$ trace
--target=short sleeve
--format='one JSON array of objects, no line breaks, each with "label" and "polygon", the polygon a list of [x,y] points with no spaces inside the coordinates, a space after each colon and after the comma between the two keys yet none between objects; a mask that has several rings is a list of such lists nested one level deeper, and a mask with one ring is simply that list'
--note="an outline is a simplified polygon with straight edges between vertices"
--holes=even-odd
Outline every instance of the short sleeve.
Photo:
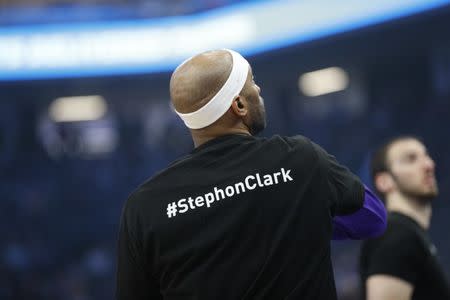
[{"label": "short sleeve", "polygon": [[139,223],[137,219],[138,215],[135,207],[129,203],[133,201],[132,195],[128,200],[125,206],[121,217],[118,241],[117,269],[116,278],[116,299],[120,300],[125,299],[162,299],[157,282],[150,274],[149,270],[146,271],[143,256],[142,243],[136,233],[139,229],[134,227]]},{"label": "short sleeve", "polygon": [[368,260],[367,273],[367,277],[374,275],[380,274],[390,275],[406,281],[414,285],[418,279],[421,272],[421,266],[424,255],[422,246],[415,236],[412,234],[404,234],[401,236],[395,235],[391,235],[383,238],[373,250]]},{"label": "short sleeve", "polygon": [[330,192],[330,202],[332,215],[347,215],[353,213],[362,208],[364,201],[364,187],[359,178],[355,175],[346,167],[338,163],[335,157],[327,153],[325,150],[315,143],[311,142],[314,149],[318,156],[319,163],[323,170],[326,177],[326,181],[327,187]]}]

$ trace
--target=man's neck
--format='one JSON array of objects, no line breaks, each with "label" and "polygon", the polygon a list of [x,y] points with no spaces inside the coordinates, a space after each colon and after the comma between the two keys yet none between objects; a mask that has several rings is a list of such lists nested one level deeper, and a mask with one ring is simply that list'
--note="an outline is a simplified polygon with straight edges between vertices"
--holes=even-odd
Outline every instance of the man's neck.
[{"label": "man's neck", "polygon": [[233,134],[240,134],[251,135],[248,130],[249,129],[243,128],[225,128],[227,129],[215,130],[201,130],[191,131],[191,133],[195,148],[196,148],[205,143],[221,136]]},{"label": "man's neck", "polygon": [[407,216],[414,220],[422,227],[426,230],[429,229],[432,212],[431,203],[422,203],[416,199],[410,199],[404,195],[399,193],[396,193],[388,197],[387,202],[387,210],[390,212],[397,212]]}]

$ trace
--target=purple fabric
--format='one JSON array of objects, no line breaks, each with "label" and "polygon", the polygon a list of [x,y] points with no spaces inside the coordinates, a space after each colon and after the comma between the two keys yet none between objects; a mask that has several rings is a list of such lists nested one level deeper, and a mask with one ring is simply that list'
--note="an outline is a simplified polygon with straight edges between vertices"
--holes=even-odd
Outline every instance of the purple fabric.
[{"label": "purple fabric", "polygon": [[365,190],[364,203],[362,208],[356,212],[352,214],[344,216],[335,216],[333,219],[333,240],[354,239],[362,239],[375,237],[380,235],[385,231],[387,223],[387,215],[386,210],[382,202],[368,187],[364,186]]}]

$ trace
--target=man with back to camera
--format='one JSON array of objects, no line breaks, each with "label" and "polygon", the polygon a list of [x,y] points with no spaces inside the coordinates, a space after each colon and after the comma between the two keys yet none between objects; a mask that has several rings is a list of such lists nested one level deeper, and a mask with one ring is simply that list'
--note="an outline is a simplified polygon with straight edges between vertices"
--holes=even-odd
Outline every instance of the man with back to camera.
[{"label": "man with back to camera", "polygon": [[252,69],[246,60],[236,52],[227,49],[205,52],[188,59],[175,70],[170,81],[171,100],[176,112],[190,130],[195,147],[193,151],[147,181],[131,194],[124,208],[121,221],[118,246],[117,299],[208,299],[337,299],[330,255],[330,239],[359,239],[379,235],[384,231],[386,214],[383,204],[346,168],[340,165],[320,147],[303,136],[261,138],[253,136],[265,128],[265,111],[259,88],[253,80]]},{"label": "man with back to camera", "polygon": [[360,262],[360,271],[365,297],[369,300],[390,300],[422,299],[445,300],[450,299],[450,287],[443,270],[436,256],[436,250],[427,233],[430,222],[432,209],[431,202],[438,194],[438,189],[435,177],[435,165],[422,142],[414,137],[404,136],[394,138],[386,143],[375,152],[372,161],[372,174],[375,188],[385,199],[388,212],[388,225],[385,233],[376,239],[365,241],[362,247]]}]

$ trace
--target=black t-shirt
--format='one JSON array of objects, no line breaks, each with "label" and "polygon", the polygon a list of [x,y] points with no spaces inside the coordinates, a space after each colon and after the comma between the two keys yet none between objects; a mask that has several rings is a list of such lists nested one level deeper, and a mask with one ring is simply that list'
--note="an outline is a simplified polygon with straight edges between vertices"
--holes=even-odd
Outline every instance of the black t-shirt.
[{"label": "black t-shirt", "polygon": [[413,300],[427,299],[442,300],[450,300],[450,287],[443,270],[437,258],[437,250],[430,240],[425,230],[411,218],[399,213],[390,213],[388,217],[388,224],[387,229],[381,237],[363,242],[360,260],[360,272],[364,295],[366,279],[372,275],[380,274],[390,275],[401,279],[411,283],[414,287],[412,297]]},{"label": "black t-shirt", "polygon": [[337,299],[330,256],[330,241],[332,234],[332,217],[336,214],[350,214],[363,206],[364,190],[359,179],[318,146],[302,136],[261,138],[244,135],[227,135],[215,139],[196,148],[192,153],[177,161],[142,185],[130,196],[124,208],[120,227],[118,251],[117,299],[219,300],[224,299]]}]

